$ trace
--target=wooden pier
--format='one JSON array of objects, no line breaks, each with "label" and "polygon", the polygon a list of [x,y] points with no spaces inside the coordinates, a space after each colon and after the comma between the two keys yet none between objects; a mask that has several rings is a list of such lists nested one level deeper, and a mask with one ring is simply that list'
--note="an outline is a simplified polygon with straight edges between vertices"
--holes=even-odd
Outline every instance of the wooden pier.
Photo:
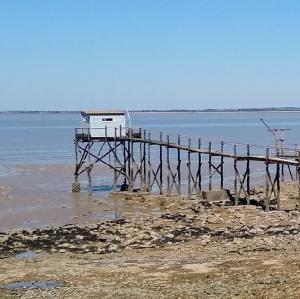
[{"label": "wooden pier", "polygon": [[[285,149],[285,155],[280,154],[275,148],[270,146],[243,144],[223,141],[210,141],[206,139],[172,134],[165,134],[161,132],[152,132],[145,130],[119,127],[115,128],[114,137],[107,136],[107,128],[102,128],[105,137],[91,138],[88,129],[75,129],[75,147],[76,165],[74,175],[73,191],[80,191],[79,177],[83,174],[87,175],[89,192],[92,192],[92,173],[97,165],[104,165],[113,172],[113,190],[117,192],[117,187],[125,184],[129,191],[137,190],[145,192],[151,192],[168,195],[186,195],[189,199],[195,196],[201,197],[203,190],[220,190],[229,189],[234,197],[234,202],[237,206],[241,200],[250,205],[251,190],[256,184],[264,185],[264,207],[267,212],[270,206],[281,209],[280,192],[281,182],[286,179],[298,180],[298,200],[300,204],[300,152],[296,149]],[[254,168],[264,170],[259,182],[252,179],[255,173]]]}]

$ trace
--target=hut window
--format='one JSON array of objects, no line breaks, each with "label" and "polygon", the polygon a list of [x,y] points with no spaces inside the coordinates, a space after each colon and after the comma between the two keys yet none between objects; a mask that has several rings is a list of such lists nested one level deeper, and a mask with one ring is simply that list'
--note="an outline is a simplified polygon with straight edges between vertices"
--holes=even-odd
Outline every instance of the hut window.
[{"label": "hut window", "polygon": [[115,120],[111,117],[104,117],[106,118],[102,118],[102,122],[112,122]]}]

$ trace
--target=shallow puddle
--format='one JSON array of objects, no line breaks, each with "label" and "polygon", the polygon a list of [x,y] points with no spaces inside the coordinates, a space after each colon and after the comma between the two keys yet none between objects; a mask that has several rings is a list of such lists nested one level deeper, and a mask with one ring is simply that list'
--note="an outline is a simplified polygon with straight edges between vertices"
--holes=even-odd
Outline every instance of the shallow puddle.
[{"label": "shallow puddle", "polygon": [[18,254],[17,253],[15,257],[18,259],[31,259],[38,256],[38,254],[30,250],[24,252],[22,252]]}]

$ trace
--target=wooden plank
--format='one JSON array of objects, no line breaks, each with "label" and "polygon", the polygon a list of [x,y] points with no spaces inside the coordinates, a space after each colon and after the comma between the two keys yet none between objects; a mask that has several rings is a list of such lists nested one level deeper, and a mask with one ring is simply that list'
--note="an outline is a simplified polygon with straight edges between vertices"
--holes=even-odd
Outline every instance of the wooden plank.
[{"label": "wooden plank", "polygon": [[[235,159],[234,154],[224,153],[219,152],[221,151],[215,151],[207,149],[192,147],[189,150],[189,147],[187,146],[171,143],[168,145],[167,142],[163,141],[162,142],[153,140],[150,141],[141,139],[133,138],[134,141],[139,142],[137,141],[149,143],[147,142],[149,142],[154,145],[157,144],[155,145],[169,146],[169,147],[197,153],[207,154],[212,156],[221,156]],[[298,162],[294,160],[282,159],[284,158],[277,157],[273,156],[275,157],[269,157],[269,163],[271,164],[273,163],[278,164],[276,163],[283,164],[288,164],[293,166],[297,166]],[[251,161],[263,161],[263,163],[266,159],[265,156],[259,156],[255,155],[251,156],[243,155],[237,155],[236,158],[238,160],[243,160],[247,161],[248,158]]]}]

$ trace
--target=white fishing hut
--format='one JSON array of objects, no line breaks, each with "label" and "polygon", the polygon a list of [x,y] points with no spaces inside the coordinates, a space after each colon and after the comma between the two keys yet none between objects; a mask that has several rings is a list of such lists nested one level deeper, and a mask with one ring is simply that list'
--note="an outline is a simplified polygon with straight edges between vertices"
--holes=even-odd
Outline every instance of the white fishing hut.
[{"label": "white fishing hut", "polygon": [[81,125],[82,131],[84,135],[88,134],[92,138],[96,138],[115,137],[115,128],[117,128],[117,136],[121,137],[125,135],[126,119],[125,112],[121,111],[97,110],[93,111],[81,111],[81,115],[82,119]]}]

